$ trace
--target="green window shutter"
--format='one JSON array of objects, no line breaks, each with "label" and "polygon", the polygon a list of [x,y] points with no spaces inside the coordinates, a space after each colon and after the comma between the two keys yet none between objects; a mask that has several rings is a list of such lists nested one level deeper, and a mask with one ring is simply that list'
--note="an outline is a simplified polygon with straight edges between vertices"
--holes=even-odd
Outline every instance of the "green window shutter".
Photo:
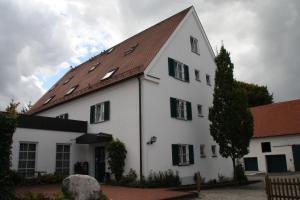
[{"label": "green window shutter", "polygon": [[189,69],[187,65],[184,65],[184,80],[188,82],[189,82]]},{"label": "green window shutter", "polygon": [[90,107],[90,122],[92,125],[95,121],[94,116],[95,118],[95,105],[94,105]]},{"label": "green window shutter", "polygon": [[110,103],[111,102],[107,101],[105,102],[104,103],[104,119],[105,121],[110,119]]},{"label": "green window shutter", "polygon": [[170,76],[175,77],[175,63],[174,59],[170,58],[168,58],[168,64],[169,74]]},{"label": "green window shutter", "polygon": [[192,120],[192,110],[191,103],[190,102],[186,102],[187,116],[187,120]]},{"label": "green window shutter", "polygon": [[172,144],[172,161],[173,165],[178,165],[179,163],[179,145],[177,144]]},{"label": "green window shutter", "polygon": [[177,100],[174,98],[170,97],[170,104],[171,116],[172,118],[176,118],[177,116]]},{"label": "green window shutter", "polygon": [[189,145],[188,148],[189,146],[189,164],[194,164],[194,154],[193,145]]}]

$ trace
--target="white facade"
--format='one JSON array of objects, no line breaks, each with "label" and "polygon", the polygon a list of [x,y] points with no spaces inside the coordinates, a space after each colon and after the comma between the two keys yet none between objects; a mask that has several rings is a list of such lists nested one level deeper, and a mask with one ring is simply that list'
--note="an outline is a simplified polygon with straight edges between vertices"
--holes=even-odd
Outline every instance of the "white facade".
[{"label": "white facade", "polygon": [[[232,165],[230,160],[222,158],[218,153],[216,157],[212,156],[211,146],[216,145],[209,133],[208,108],[212,106],[215,69],[214,56],[194,9],[192,8],[145,71],[145,76],[141,77],[141,130],[143,175],[147,177],[151,171],[164,171],[170,169],[179,172],[183,184],[193,183],[193,174],[199,171],[206,180],[218,178],[218,175],[232,176]],[[139,85],[138,78],[133,78],[115,85],[81,97],[39,113],[40,116],[54,117],[68,112],[69,119],[89,121],[90,117],[90,106],[106,101],[110,101],[110,120],[101,123],[93,124],[88,123],[88,133],[97,133],[101,132],[110,134],[125,143],[127,150],[125,173],[132,167],[139,175],[140,169],[140,150]],[[72,149],[71,165],[78,161],[89,161],[90,174],[94,176],[95,146],[105,146],[105,144],[81,145],[75,144],[73,140],[81,134],[63,132],[61,133],[42,131],[30,131],[18,128],[14,137],[13,156],[13,168],[17,169],[18,155],[18,141],[30,141],[38,143],[37,169],[53,173],[55,168],[55,143],[71,143]],[[184,144],[193,145],[194,153],[194,164],[183,166],[172,166],[172,144]],[[170,97],[178,98],[191,102],[192,108],[192,120],[188,121],[171,118],[170,113]],[[169,57],[177,60],[189,66],[189,82],[183,82],[168,75],[168,61]],[[190,36],[198,39],[199,55],[191,52]],[[205,158],[200,157],[200,145],[205,145]],[[203,116],[198,116],[197,109],[197,104],[202,105]],[[146,144],[152,136],[157,136],[157,141],[150,145]],[[200,72],[200,81],[195,80],[195,68]],[[205,76],[209,74],[212,85],[208,85]],[[53,152],[53,156],[46,156]]]},{"label": "white facade", "polygon": [[[256,157],[257,159],[258,167],[258,171],[261,172],[268,172],[267,162],[266,160],[266,156],[273,155],[285,155],[287,168],[287,171],[291,171],[289,172],[295,171],[295,165],[294,161],[293,150],[292,149],[293,145],[300,145],[300,135],[288,135],[286,136],[267,137],[263,138],[253,138],[250,143],[249,150],[249,154],[248,154],[243,158],[251,158]],[[264,142],[270,142],[271,146],[271,152],[262,152],[261,142],[262,143]]]},{"label": "white facade", "polygon": [[51,173],[55,173],[56,157],[56,144],[66,144],[70,145],[70,173],[73,173],[73,167],[75,163],[79,161],[81,162],[86,161],[88,145],[80,145],[75,143],[75,138],[83,134],[84,133],[80,133],[57,131],[52,131],[36,129],[21,128],[17,128],[13,135],[12,154],[12,170],[18,170],[19,153],[20,143],[32,143],[36,144],[36,152],[35,167],[35,171]]}]

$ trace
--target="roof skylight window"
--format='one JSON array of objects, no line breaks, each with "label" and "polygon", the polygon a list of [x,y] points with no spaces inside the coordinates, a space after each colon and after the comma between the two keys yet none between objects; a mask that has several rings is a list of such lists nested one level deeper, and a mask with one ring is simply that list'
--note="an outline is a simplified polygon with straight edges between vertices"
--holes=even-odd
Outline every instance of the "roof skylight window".
[{"label": "roof skylight window", "polygon": [[124,56],[125,56],[131,53],[135,50],[138,45],[138,43],[136,43],[136,44],[132,46],[127,50],[124,52]]},{"label": "roof skylight window", "polygon": [[64,85],[68,83],[69,81],[70,83],[70,81],[73,77],[73,76],[64,81],[63,85],[64,83]]},{"label": "roof skylight window", "polygon": [[90,72],[96,69],[100,63],[97,63],[91,67],[90,68],[88,72]]},{"label": "roof skylight window", "polygon": [[114,68],[116,69],[111,70],[104,75],[101,80],[104,80],[109,78],[116,72],[118,68]]},{"label": "roof skylight window", "polygon": [[70,95],[73,91],[74,93],[74,90],[79,86],[77,85],[76,85],[72,87],[65,93],[65,96]]},{"label": "roof skylight window", "polygon": [[106,51],[106,54],[110,54],[114,49],[114,47],[111,48]]},{"label": "roof skylight window", "polygon": [[55,96],[52,96],[48,98],[43,104],[45,105],[49,103]]}]

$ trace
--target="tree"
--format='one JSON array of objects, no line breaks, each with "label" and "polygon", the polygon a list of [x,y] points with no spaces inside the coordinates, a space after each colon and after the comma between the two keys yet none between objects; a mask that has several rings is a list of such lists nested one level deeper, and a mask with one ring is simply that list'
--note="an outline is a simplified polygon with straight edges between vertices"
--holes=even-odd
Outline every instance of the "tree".
[{"label": "tree", "polygon": [[118,140],[113,140],[108,146],[107,151],[108,149],[108,161],[112,174],[114,174],[117,181],[121,180],[122,176],[124,172],[125,161],[127,152],[126,148],[124,143],[117,139]]},{"label": "tree", "polygon": [[5,114],[4,112],[0,112],[0,199],[14,199],[14,186],[10,176],[10,165],[11,165],[10,161],[11,151],[12,137],[15,130],[16,124],[17,110],[16,110],[19,103],[16,103],[12,100],[7,108]]},{"label": "tree", "polygon": [[229,52],[222,46],[219,53],[216,57],[215,60],[217,67],[215,78],[215,83],[213,105],[209,111],[209,120],[211,121],[210,130],[212,137],[218,144],[220,148],[219,153],[226,158],[230,157],[232,160],[234,172],[234,178],[236,178],[236,160],[243,157],[248,151],[250,140],[253,134],[253,119],[247,103],[247,97],[243,89],[242,89],[234,82],[233,73],[234,66],[231,61]]},{"label": "tree", "polygon": [[273,103],[273,94],[270,94],[268,90],[267,86],[261,86],[254,84],[237,81],[237,85],[245,91],[248,99],[248,106],[251,107],[262,105],[270,104]]},{"label": "tree", "polygon": [[26,114],[32,107],[31,100],[27,105],[22,107],[21,112],[22,114]]}]

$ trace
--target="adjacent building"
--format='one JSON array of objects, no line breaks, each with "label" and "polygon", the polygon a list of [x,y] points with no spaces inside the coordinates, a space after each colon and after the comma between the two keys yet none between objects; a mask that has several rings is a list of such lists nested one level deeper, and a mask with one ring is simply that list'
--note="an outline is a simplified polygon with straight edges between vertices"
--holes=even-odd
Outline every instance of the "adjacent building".
[{"label": "adjacent building", "polygon": [[249,154],[244,157],[245,171],[255,171],[272,173],[273,172],[287,172],[300,171],[300,100],[289,101],[254,107],[251,110],[254,120],[254,135],[251,141],[249,149]]},{"label": "adjacent building", "polygon": [[[89,162],[89,175],[95,176],[99,180],[103,180],[107,172],[106,145],[113,138],[117,138],[126,144],[127,152],[125,173],[132,169],[146,177],[150,173],[171,169],[178,172],[183,184],[193,183],[193,175],[200,170],[202,176],[208,180],[218,178],[218,175],[232,176],[232,165],[230,160],[221,157],[218,153],[218,146],[210,135],[208,115],[209,106],[212,106],[215,69],[214,54],[194,8],[191,7],[139,33],[94,57],[67,72],[56,84],[37,101],[29,113],[31,117],[56,118],[55,126],[62,121],[71,121],[87,127],[78,131],[61,129],[55,130],[40,129],[29,127],[19,127],[14,135],[13,154],[13,169],[21,170],[28,176],[32,175],[32,171],[45,171],[51,173],[59,172],[65,174],[73,173],[74,163],[79,162]],[[27,175],[28,169],[24,171],[23,165],[31,167],[31,171]]]}]

